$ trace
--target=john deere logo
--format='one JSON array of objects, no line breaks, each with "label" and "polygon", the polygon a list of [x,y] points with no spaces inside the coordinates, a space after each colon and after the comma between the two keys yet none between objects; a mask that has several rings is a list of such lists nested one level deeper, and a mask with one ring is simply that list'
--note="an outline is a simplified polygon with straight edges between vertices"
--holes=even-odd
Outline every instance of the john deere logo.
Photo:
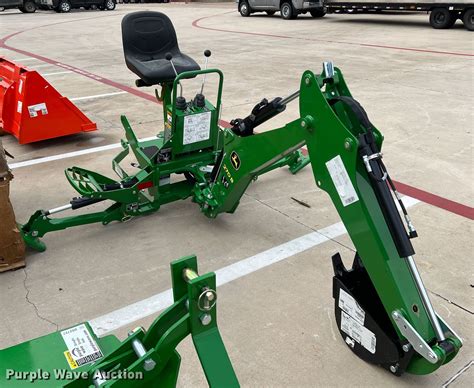
[{"label": "john deere logo", "polygon": [[240,159],[238,155],[234,150],[231,154],[231,162],[235,170],[238,170],[240,167],[241,163]]}]

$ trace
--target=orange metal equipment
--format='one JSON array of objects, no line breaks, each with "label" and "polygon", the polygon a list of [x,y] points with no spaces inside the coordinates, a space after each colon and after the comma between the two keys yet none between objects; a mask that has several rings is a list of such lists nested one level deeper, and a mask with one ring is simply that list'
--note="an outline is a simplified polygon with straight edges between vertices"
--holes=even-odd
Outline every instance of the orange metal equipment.
[{"label": "orange metal equipment", "polygon": [[96,125],[86,116],[67,98],[62,95],[36,71],[8,60],[0,55],[0,131],[10,133],[18,139],[20,144],[24,144],[49,139],[81,132],[93,131],[97,129]]}]

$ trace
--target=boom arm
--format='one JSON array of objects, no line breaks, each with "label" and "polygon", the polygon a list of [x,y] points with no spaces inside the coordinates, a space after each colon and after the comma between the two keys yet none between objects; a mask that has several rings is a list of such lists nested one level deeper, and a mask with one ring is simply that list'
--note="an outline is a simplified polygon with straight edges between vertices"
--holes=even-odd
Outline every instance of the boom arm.
[{"label": "boom arm", "polygon": [[[417,374],[428,374],[453,358],[462,345],[460,338],[435,313],[414,262],[414,251],[410,238],[417,235],[407,215],[408,234],[403,223],[392,195],[393,185],[381,159],[382,134],[370,123],[364,110],[352,97],[338,68],[328,77],[326,71],[318,77],[308,70],[303,74],[299,94],[300,118],[281,128],[256,135],[242,137],[232,133],[226,133],[222,163],[214,185],[201,198],[206,199],[200,204],[204,213],[213,217],[222,212],[233,212],[249,183],[264,168],[274,162],[271,156],[288,154],[306,142],[317,186],[329,194],[357,250],[353,268],[349,271],[345,270],[339,255],[332,257],[335,270],[334,285],[334,296],[336,300],[336,317],[341,333],[352,350],[363,359],[383,366],[398,375],[406,371]],[[360,316],[346,306],[351,304],[360,306]]]}]

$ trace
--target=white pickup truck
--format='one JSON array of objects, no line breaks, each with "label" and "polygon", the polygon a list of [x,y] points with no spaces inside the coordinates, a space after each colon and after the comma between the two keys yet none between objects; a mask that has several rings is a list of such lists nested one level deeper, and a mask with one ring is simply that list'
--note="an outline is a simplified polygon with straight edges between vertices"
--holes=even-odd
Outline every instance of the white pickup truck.
[{"label": "white pickup truck", "polygon": [[474,31],[474,0],[390,0],[386,1],[382,0],[324,0],[316,1],[294,0],[236,0],[239,11],[242,16],[249,16],[255,12],[266,12],[269,16],[279,11],[283,19],[294,19],[299,14],[306,14],[308,11],[313,17],[318,18],[322,17],[327,13],[347,12],[347,13],[370,12],[396,11],[413,12],[426,12],[430,14],[430,23],[433,28],[440,29],[452,28],[457,19],[461,19],[468,30]]}]

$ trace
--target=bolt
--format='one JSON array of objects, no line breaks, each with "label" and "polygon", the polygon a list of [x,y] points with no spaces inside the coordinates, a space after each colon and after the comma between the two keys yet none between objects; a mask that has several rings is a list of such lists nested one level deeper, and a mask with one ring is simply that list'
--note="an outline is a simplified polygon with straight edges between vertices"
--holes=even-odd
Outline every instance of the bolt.
[{"label": "bolt", "polygon": [[392,373],[396,373],[398,370],[398,366],[396,365],[392,365],[390,366],[390,370]]},{"label": "bolt", "polygon": [[206,297],[208,301],[213,301],[215,297],[213,292],[208,291],[206,294]]},{"label": "bolt", "polygon": [[402,348],[404,352],[408,352],[411,348],[411,345],[410,344],[406,344],[402,346]]},{"label": "bolt", "polygon": [[37,237],[38,235],[38,231],[32,231],[32,233],[31,233],[33,237]]},{"label": "bolt", "polygon": [[308,75],[305,79],[305,84],[309,86],[311,82],[311,80],[309,76]]},{"label": "bolt", "polygon": [[352,139],[348,138],[346,138],[344,143],[344,147],[346,151],[350,151],[352,149],[353,143]]},{"label": "bolt", "polygon": [[154,369],[156,365],[156,362],[154,360],[150,359],[146,359],[143,364],[143,367],[145,371],[150,371]]},{"label": "bolt", "polygon": [[208,199],[211,199],[212,198],[212,194],[210,192],[207,196]]},{"label": "bolt", "polygon": [[206,326],[210,324],[212,320],[212,318],[210,314],[203,314],[200,318],[202,325]]},{"label": "bolt", "polygon": [[301,125],[302,128],[305,128],[307,124],[306,121],[302,120],[300,125]]}]

